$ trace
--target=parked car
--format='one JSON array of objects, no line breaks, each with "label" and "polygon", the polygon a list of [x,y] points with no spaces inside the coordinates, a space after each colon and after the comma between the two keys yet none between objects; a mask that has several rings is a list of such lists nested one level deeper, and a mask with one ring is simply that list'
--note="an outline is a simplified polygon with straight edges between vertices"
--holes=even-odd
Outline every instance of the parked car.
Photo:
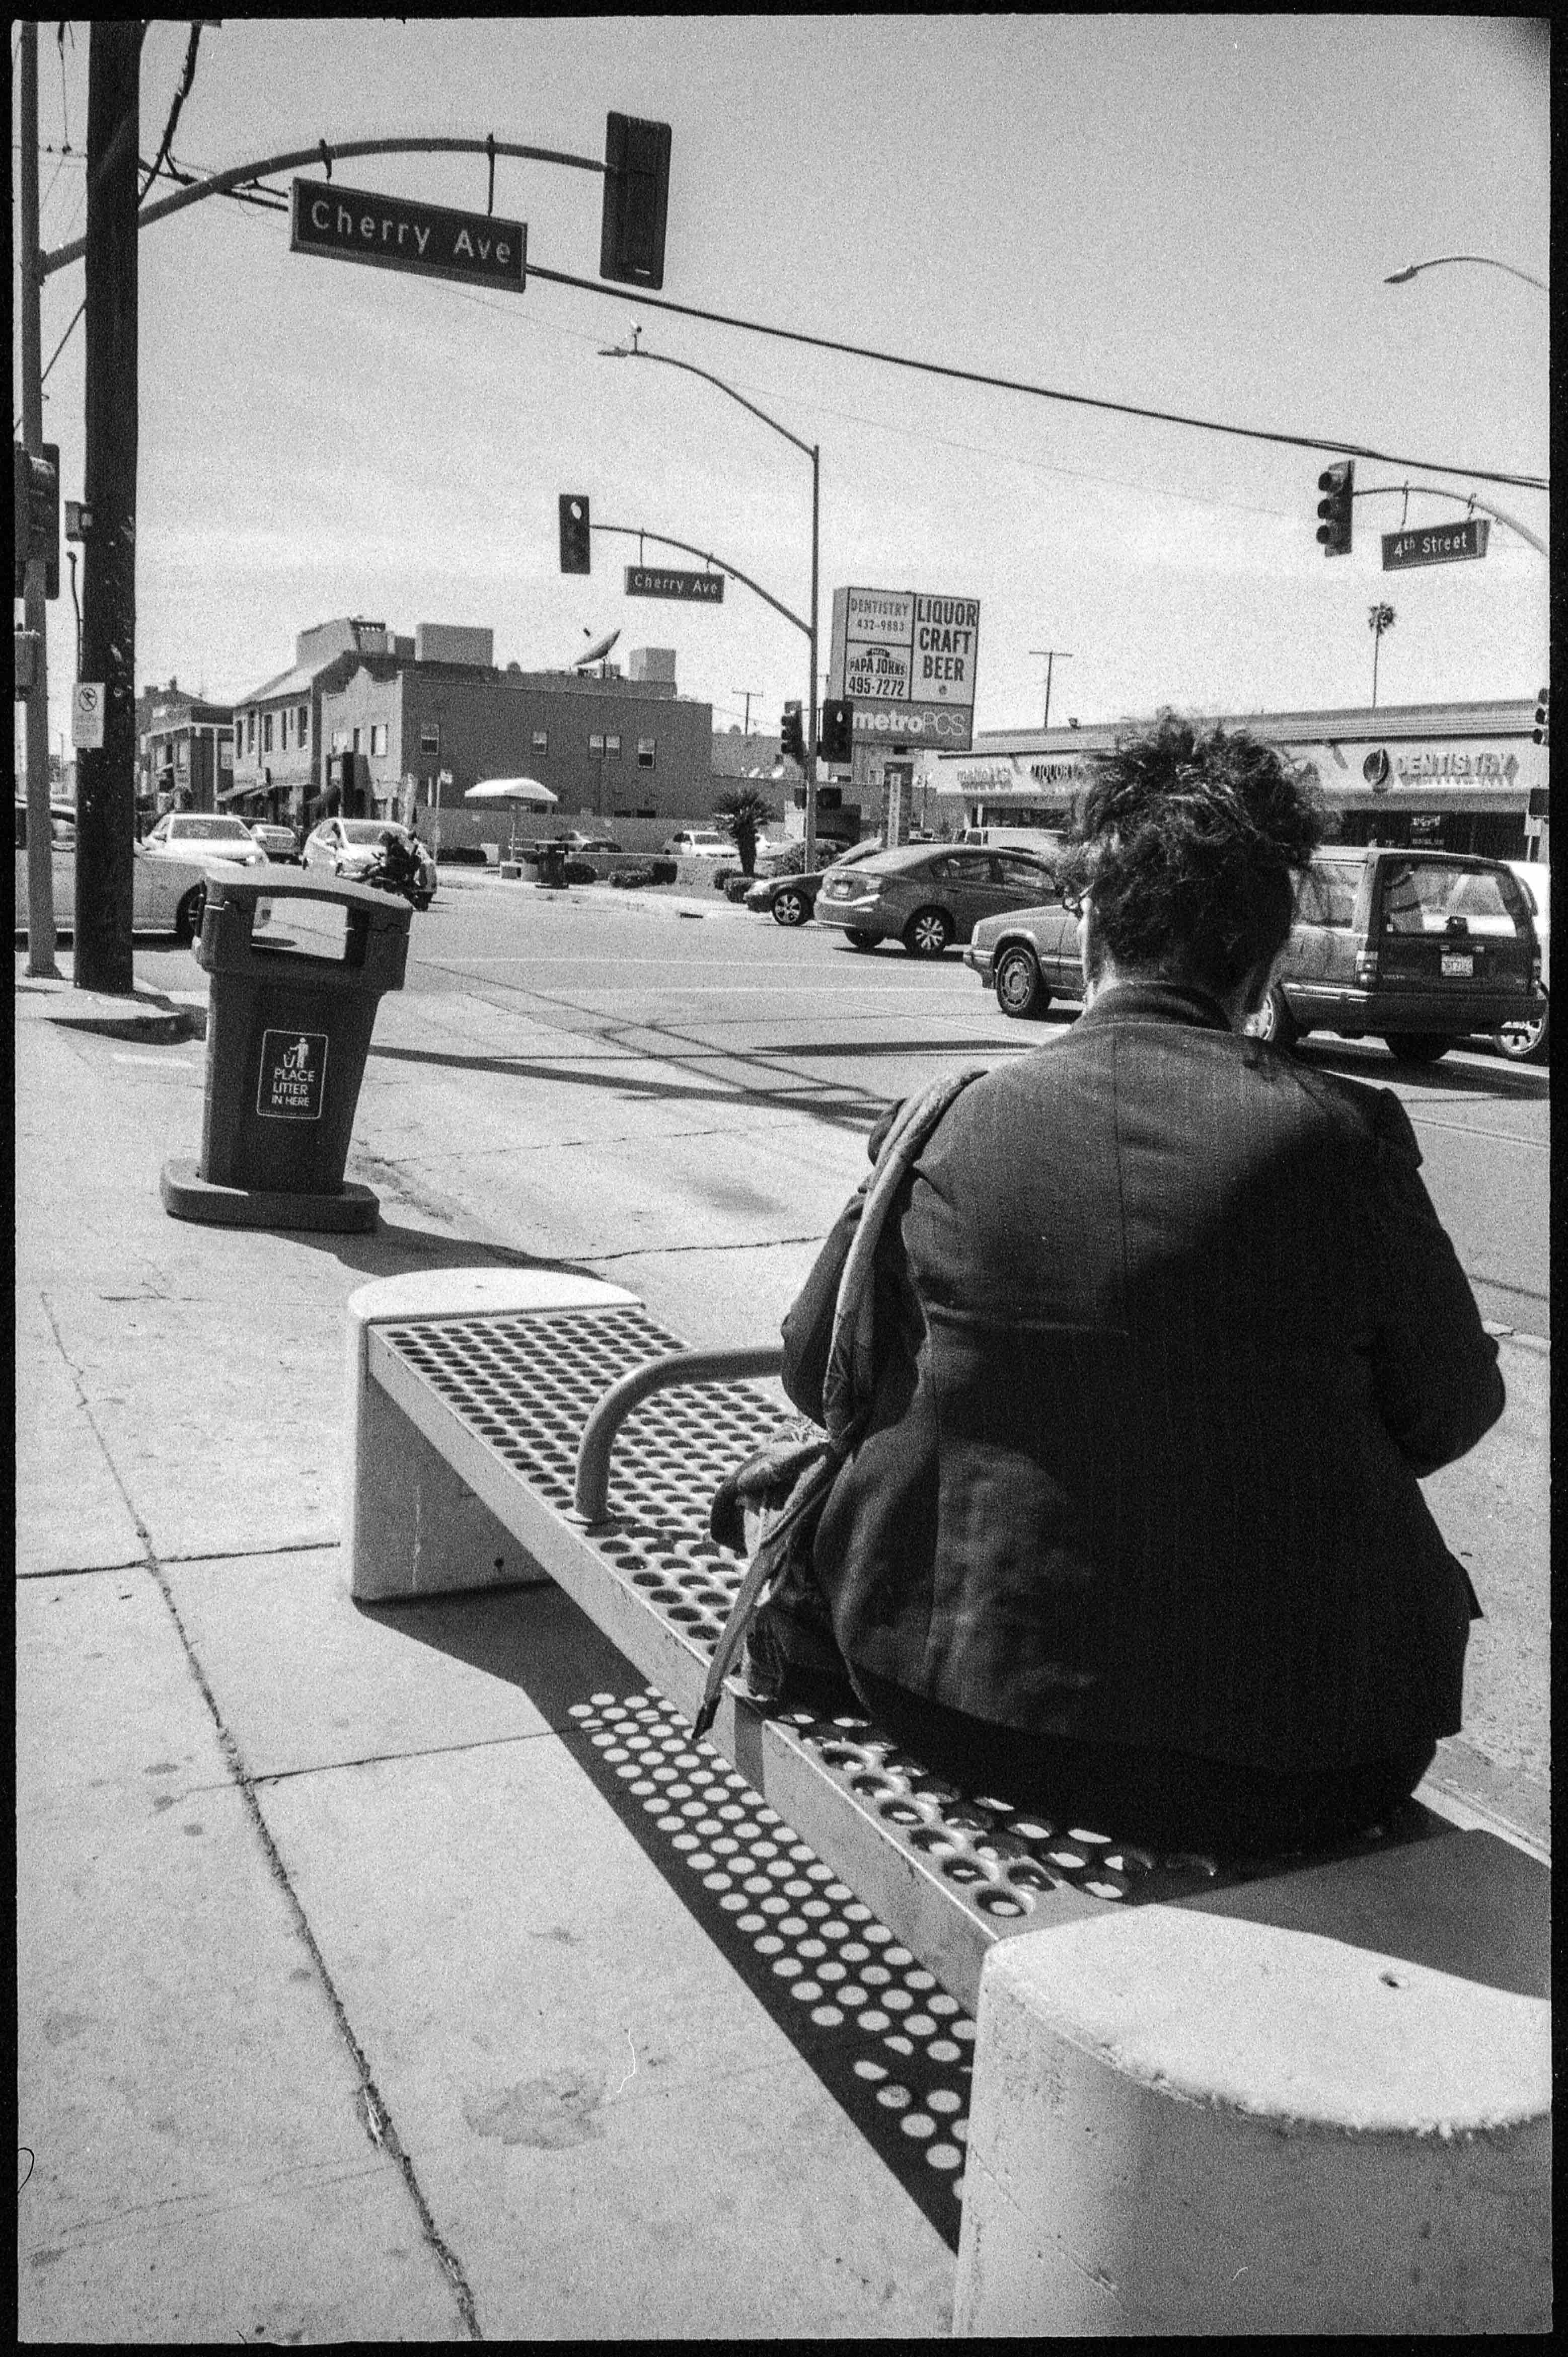
[{"label": "parked car", "polygon": [[844,872],[828,873],[815,899],[816,920],[842,928],[854,948],[869,950],[884,940],[899,940],[912,956],[938,957],[954,942],[968,942],[976,925],[990,916],[1047,901],[1058,891],[1054,873],[1042,858],[1026,852],[998,852],[959,846],[908,846],[880,851]]},{"label": "parked car", "polygon": [[603,834],[593,834],[573,830],[558,840],[564,844],[570,853],[617,853],[622,847],[613,836]]},{"label": "parked car", "polygon": [[286,825],[257,821],[250,823],[250,834],[270,860],[288,864],[300,864],[301,857],[298,836],[295,829]]},{"label": "parked car", "polygon": [[664,854],[678,858],[724,858],[734,850],[733,839],[714,830],[688,829],[681,831],[666,839],[661,847]]},{"label": "parked car", "polygon": [[761,877],[750,883],[743,897],[745,906],[756,913],[768,913],[780,926],[794,927],[811,920],[824,878],[870,859],[884,849],[879,838],[875,837],[845,849],[838,858],[813,870]]},{"label": "parked car", "polygon": [[1081,1002],[1083,992],[1079,929],[1079,901],[1056,888],[1048,901],[984,919],[977,927],[962,958],[986,987],[993,988],[1001,1012],[1016,1019],[1040,1019],[1056,999]]},{"label": "parked car", "polygon": [[143,847],[151,857],[193,860],[204,866],[214,860],[230,866],[254,867],[264,864],[268,856],[245,823],[231,814],[214,813],[166,813],[159,820],[145,837]]},{"label": "parked car", "polygon": [[[225,864],[153,852],[146,843],[133,845],[133,931],[172,935],[189,942],[200,927],[209,875]],[[74,933],[74,897],[76,875],[76,828],[72,813],[51,813],[52,893],[56,925],[62,932]],[[16,801],[16,930],[26,931],[28,921],[27,808],[25,800]],[[271,914],[267,902],[258,905],[257,924],[266,924]]]},{"label": "parked car", "polygon": [[1359,849],[1333,847],[1319,854],[1302,880],[1294,924],[1264,1006],[1250,1027],[1257,1035],[1286,1048],[1315,1028],[1348,1038],[1380,1036],[1395,1056],[1411,1063],[1432,1064],[1466,1034],[1545,1017],[1547,1002],[1541,985],[1541,953],[1526,890],[1506,862],[1405,847],[1376,846]]},{"label": "parked car", "polygon": [[[1509,861],[1508,865],[1518,879],[1529,901],[1541,953],[1541,981],[1543,996],[1550,998],[1550,869],[1547,864]],[[1544,1005],[1539,1013],[1526,1015],[1501,1024],[1492,1035],[1498,1050],[1513,1061],[1549,1062],[1549,1009]]]},{"label": "parked car", "polygon": [[349,882],[357,881],[378,864],[384,837],[394,834],[417,852],[420,860],[422,888],[413,904],[419,909],[427,909],[436,891],[437,867],[427,847],[409,829],[390,819],[348,819],[337,815],[321,822],[306,839],[302,863],[308,868],[325,869]]}]

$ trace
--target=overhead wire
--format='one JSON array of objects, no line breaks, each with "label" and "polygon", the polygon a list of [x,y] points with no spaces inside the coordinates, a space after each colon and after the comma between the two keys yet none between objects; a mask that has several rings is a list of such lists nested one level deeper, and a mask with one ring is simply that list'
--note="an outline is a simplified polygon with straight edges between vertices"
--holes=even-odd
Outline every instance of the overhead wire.
[{"label": "overhead wire", "polygon": [[186,99],[194,82],[202,24],[199,21],[191,26],[182,78],[175,95],[157,155],[138,195],[138,205],[142,202],[169,152],[174,134]]}]

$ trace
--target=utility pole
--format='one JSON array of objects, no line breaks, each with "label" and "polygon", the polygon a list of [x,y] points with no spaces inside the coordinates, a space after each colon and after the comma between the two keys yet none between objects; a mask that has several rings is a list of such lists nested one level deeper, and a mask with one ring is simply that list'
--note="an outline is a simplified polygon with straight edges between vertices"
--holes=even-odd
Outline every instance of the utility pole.
[{"label": "utility pole", "polygon": [[1052,672],[1055,659],[1067,660],[1071,658],[1070,651],[1048,650],[1030,650],[1031,654],[1036,657],[1043,657],[1047,661],[1043,729],[1048,729],[1051,694]]},{"label": "utility pole", "polygon": [[74,981],[79,988],[117,994],[132,992],[135,733],[134,718],[136,479],[138,443],[138,163],[140,21],[94,20],[90,34],[87,191],[84,500],[94,517],[83,560],[82,665],[86,678],[103,685],[103,743],[79,750]]},{"label": "utility pole", "polygon": [[[26,699],[26,759],[27,829],[28,975],[58,979],[48,757],[47,603],[44,560],[34,557],[26,567],[24,619],[27,630],[37,633],[38,653],[34,683]],[[31,456],[42,453],[41,289],[39,246],[38,20],[24,19],[21,27],[20,143],[21,281],[24,447]]]},{"label": "utility pole", "polygon": [[755,695],[758,695],[760,692],[732,688],[731,692],[741,694],[745,700],[745,718],[743,731],[743,739],[745,743],[749,743],[749,705]]}]

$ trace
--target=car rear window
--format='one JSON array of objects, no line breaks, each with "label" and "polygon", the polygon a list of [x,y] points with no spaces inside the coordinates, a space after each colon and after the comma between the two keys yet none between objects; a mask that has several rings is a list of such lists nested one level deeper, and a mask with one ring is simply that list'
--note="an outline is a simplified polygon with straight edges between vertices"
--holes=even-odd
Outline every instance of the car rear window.
[{"label": "car rear window", "polygon": [[994,858],[993,865],[996,881],[1003,886],[1037,888],[1043,898],[1057,898],[1056,879],[1045,864],[1014,855],[999,855]]},{"label": "car rear window", "polygon": [[1474,870],[1453,865],[1411,861],[1388,862],[1382,876],[1382,928],[1385,932],[1403,934],[1445,932],[1462,923],[1466,931],[1510,936],[1522,933],[1528,927],[1528,909],[1517,880],[1506,870]]},{"label": "car rear window", "polygon": [[1310,868],[1304,875],[1297,899],[1297,921],[1333,928],[1348,928],[1353,921],[1361,869],[1342,866],[1327,865]]}]

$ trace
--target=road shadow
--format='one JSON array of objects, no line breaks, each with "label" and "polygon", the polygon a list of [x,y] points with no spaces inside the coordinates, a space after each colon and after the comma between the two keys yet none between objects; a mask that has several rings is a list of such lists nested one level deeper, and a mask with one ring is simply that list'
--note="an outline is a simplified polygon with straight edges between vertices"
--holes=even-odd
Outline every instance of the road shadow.
[{"label": "road shadow", "polygon": [[[1497,1100],[1546,1102],[1550,1095],[1550,1068],[1514,1065],[1500,1058],[1480,1069],[1456,1063],[1446,1056],[1434,1065],[1420,1066],[1401,1061],[1377,1045],[1340,1041],[1312,1034],[1290,1051],[1310,1066],[1338,1071],[1346,1076],[1381,1085],[1423,1082],[1449,1093]],[[1483,1049],[1466,1041],[1460,1052],[1481,1054]]]},{"label": "road shadow", "polygon": [[510,1268],[537,1270],[590,1277],[598,1275],[595,1269],[558,1258],[541,1255],[491,1243],[443,1235],[388,1220],[383,1213],[375,1230],[362,1234],[280,1228],[274,1231],[307,1248],[324,1252],[368,1281],[424,1272],[462,1268]]},{"label": "road shadow", "polygon": [[713,1104],[738,1108],[755,1104],[798,1112],[832,1125],[867,1133],[890,1101],[875,1093],[789,1075],[779,1086],[732,1084],[717,1087],[695,1078],[688,1083],[637,1078],[617,1069],[621,1059],[666,1067],[700,1054],[706,1062],[743,1065],[753,1053],[805,1053],[799,1047],[776,1051],[733,1049],[621,1050],[616,1058],[595,1056],[577,1062],[474,1055],[371,1044],[370,1057],[587,1090],[626,1101]]}]

